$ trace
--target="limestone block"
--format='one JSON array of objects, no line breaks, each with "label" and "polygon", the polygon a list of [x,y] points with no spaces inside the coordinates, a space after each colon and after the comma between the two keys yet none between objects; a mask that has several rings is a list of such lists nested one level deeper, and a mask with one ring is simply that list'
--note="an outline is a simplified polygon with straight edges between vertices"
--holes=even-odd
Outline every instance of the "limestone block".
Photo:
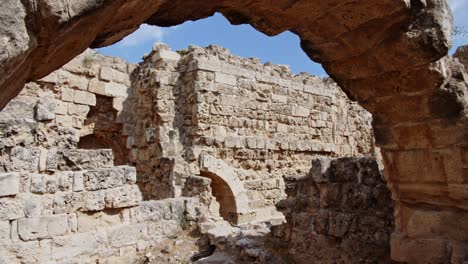
[{"label": "limestone block", "polygon": [[130,88],[129,88],[125,85],[119,83],[111,82],[103,82],[97,79],[92,79],[94,80],[91,80],[88,88],[89,92],[106,96],[115,97],[128,97],[130,94]]},{"label": "limestone block", "polygon": [[43,180],[43,175],[41,174],[31,174],[31,192],[41,194],[46,193],[46,186],[44,181]]},{"label": "limestone block", "polygon": [[310,110],[306,108],[299,106],[295,106],[297,107],[292,107],[292,115],[298,117],[308,117],[310,114]]},{"label": "limestone block", "polygon": [[7,104],[5,108],[0,112],[0,119],[28,119],[33,120],[35,116],[35,111],[34,111],[37,100],[36,98],[25,96],[19,96]]},{"label": "limestone block", "polygon": [[271,94],[271,98],[274,103],[282,103],[286,104],[288,101],[288,97],[284,95]]},{"label": "limestone block", "polygon": [[55,100],[55,114],[66,115],[68,110],[68,103],[60,100]]},{"label": "limestone block", "polygon": [[73,102],[78,104],[82,104],[86,105],[95,106],[96,104],[96,98],[95,94],[85,91],[77,90],[76,89]]},{"label": "limestone block", "polygon": [[69,103],[68,106],[68,114],[71,115],[86,117],[90,109],[91,108],[87,105],[83,105],[71,103]]},{"label": "limestone block", "polygon": [[105,84],[105,88],[106,96],[117,97],[125,97],[125,98],[130,96],[130,88],[122,84],[111,82]]},{"label": "limestone block", "polygon": [[114,79],[114,72],[115,70],[109,67],[102,67],[100,70],[100,74],[99,76],[101,80],[108,81],[113,81]]},{"label": "limestone block", "polygon": [[130,186],[125,186],[106,190],[105,196],[106,208],[120,208],[134,206],[138,204],[142,199],[142,195],[137,185]]},{"label": "limestone block", "polygon": [[73,89],[66,88],[62,87],[61,92],[61,100],[65,102],[73,102],[75,97],[75,90]]},{"label": "limestone block", "polygon": [[253,148],[253,149],[257,148],[257,138],[252,137],[248,137],[247,139],[246,137],[246,144],[248,148]]},{"label": "limestone block", "polygon": [[0,173],[0,197],[5,196],[16,195],[19,191],[19,175],[16,173]]},{"label": "limestone block", "polygon": [[334,96],[333,92],[325,90],[327,88],[323,87],[324,88],[320,87],[321,88],[314,86],[308,85],[304,85],[304,92],[311,94],[317,95],[319,96],[330,97],[330,98],[334,97]]},{"label": "limestone block", "polygon": [[265,149],[266,145],[265,139],[261,138],[257,138],[256,141],[256,148],[261,149]]},{"label": "limestone block", "polygon": [[75,213],[71,213],[68,215],[69,227],[69,231],[73,232],[77,232],[78,231],[77,214]]},{"label": "limestone block", "polygon": [[[3,246],[11,243],[10,232],[10,225],[9,221],[0,221],[0,246]],[[0,259],[0,264],[1,262],[1,257]],[[1,252],[0,250],[0,254],[1,256]]]},{"label": "limestone block", "polygon": [[11,170],[16,171],[34,171],[38,170],[39,160],[40,154],[40,150],[36,148],[31,148],[15,147],[11,149],[10,156]]},{"label": "limestone block", "polygon": [[102,95],[106,95],[106,82],[100,81],[99,79],[95,78],[96,79],[92,79],[89,84],[88,89],[89,92]]},{"label": "limestone block", "polygon": [[166,203],[167,199],[163,201],[147,201],[141,202],[139,206],[134,208],[134,215],[137,222],[154,221],[165,219],[171,219],[172,211],[169,203]]},{"label": "limestone block", "polygon": [[84,207],[86,207],[87,203],[89,202],[84,200],[88,197],[81,192],[75,193],[77,192],[58,192],[54,194],[53,210],[55,214],[64,213],[71,213],[76,211]]},{"label": "limestone block", "polygon": [[93,232],[86,233],[78,233],[65,236],[54,237],[52,241],[52,258],[55,260],[59,260],[62,262],[66,262],[63,260],[68,260],[68,262],[73,262],[73,259],[80,255],[90,255],[95,254],[100,251],[98,240],[98,236]]},{"label": "limestone block", "polygon": [[72,127],[73,125],[73,120],[71,116],[57,115],[56,116],[56,123],[61,126],[66,127]]},{"label": "limestone block", "polygon": [[220,104],[225,105],[231,106],[235,106],[239,104],[237,97],[238,96],[230,95],[220,95]]},{"label": "limestone block", "polygon": [[91,170],[101,168],[109,167],[113,166],[113,160],[112,149],[85,150],[87,149],[75,149],[73,150],[65,150],[60,152],[61,158],[60,162],[60,166],[62,170]]},{"label": "limestone block", "polygon": [[113,109],[114,109],[120,112],[121,111],[123,110],[123,106],[126,99],[124,98],[116,97],[112,99],[112,103]]},{"label": "limestone block", "polygon": [[153,63],[159,60],[172,60],[176,61],[180,60],[180,55],[176,52],[168,50],[159,50],[153,54],[151,58],[151,60]]},{"label": "limestone block", "polygon": [[[47,263],[50,259],[50,245],[49,240],[44,240],[40,241],[34,241],[20,242],[12,244],[10,248],[14,251],[17,258],[21,259],[21,262],[26,263]],[[15,261],[9,262],[5,263],[16,263],[17,259],[13,260]]]},{"label": "limestone block", "polygon": [[73,179],[73,174],[72,174],[68,172],[62,172],[64,173],[60,173],[56,176],[57,180],[57,187],[59,191],[68,191],[72,189]]},{"label": "limestone block", "polygon": [[40,121],[46,121],[55,119],[55,109],[56,105],[55,104],[55,100],[49,99],[41,99],[36,106],[36,119]]},{"label": "limestone block", "polygon": [[68,217],[65,213],[61,215],[56,215],[39,217],[27,218],[23,218],[18,220],[18,233],[21,239],[26,241],[47,238],[52,238],[56,236],[66,235],[68,232]]},{"label": "limestone block", "polygon": [[77,215],[78,227],[78,232],[86,232],[96,230],[100,228],[116,226],[122,223],[121,217],[119,212],[89,212],[83,213],[79,212]]},{"label": "limestone block", "polygon": [[218,60],[202,60],[198,59],[200,60],[192,61],[190,64],[188,68],[189,71],[198,70],[203,70],[215,72],[219,71],[219,70],[221,67],[221,62]]},{"label": "limestone block", "polygon": [[68,82],[70,88],[75,88],[81,90],[86,90],[88,86],[89,80],[85,77],[87,76],[82,76],[69,73],[71,74],[68,74],[66,79]]},{"label": "limestone block", "polygon": [[45,187],[46,194],[47,193],[55,193],[58,189],[58,185],[57,178],[54,176],[56,175],[43,175],[43,180]]},{"label": "limestone block", "polygon": [[104,209],[106,204],[105,201],[105,190],[101,190],[97,191],[93,191],[84,193],[84,199],[85,203],[82,210],[85,211],[99,211]]},{"label": "limestone block", "polygon": [[83,173],[84,172],[75,172],[71,174],[73,179],[72,188],[74,192],[79,192],[84,190]]},{"label": "limestone block", "polygon": [[84,175],[84,185],[85,189],[90,191],[104,189],[117,187],[125,185],[127,181],[125,177],[124,170],[121,168],[107,168],[109,169],[104,169],[85,172]]},{"label": "limestone block", "polygon": [[18,199],[22,202],[23,206],[23,210],[26,217],[34,217],[41,216],[43,208],[41,197],[40,195],[36,195],[28,193],[22,193],[18,195]]},{"label": "limestone block", "polygon": [[229,137],[226,137],[224,143],[226,148],[235,148],[236,146],[236,138],[231,136],[227,136]]},{"label": "limestone block", "polygon": [[135,184],[137,180],[137,172],[135,167],[127,166],[122,166],[122,167],[124,171],[124,176],[128,184]]},{"label": "limestone block", "polygon": [[235,86],[237,85],[237,78],[233,75],[226,74],[219,72],[215,72],[215,82],[218,83],[230,85]]},{"label": "limestone block", "polygon": [[148,228],[146,224],[140,223],[141,224],[127,225],[123,225],[111,228],[110,227],[107,233],[108,235],[107,239],[112,247],[120,247],[132,245],[136,245],[137,242],[147,235],[148,231]]}]

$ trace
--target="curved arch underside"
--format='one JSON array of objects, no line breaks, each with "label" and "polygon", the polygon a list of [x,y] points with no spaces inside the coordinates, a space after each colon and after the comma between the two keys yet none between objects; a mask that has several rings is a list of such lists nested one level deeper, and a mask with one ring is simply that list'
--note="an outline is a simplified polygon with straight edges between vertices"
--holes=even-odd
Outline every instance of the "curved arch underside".
[{"label": "curved arch underside", "polygon": [[189,0],[99,0],[63,1],[43,0],[37,1],[3,0],[0,5],[0,110],[21,90],[25,82],[41,78],[63,65],[89,47],[100,47],[112,44],[134,31],[143,23],[161,26],[177,25],[186,21],[205,18],[219,11],[234,24],[248,23],[265,34],[272,36],[289,29],[300,37],[302,47],[311,59],[321,63],[329,74],[352,99],[356,100],[373,114],[377,144],[382,148],[388,184],[396,201],[396,225],[392,240],[392,258],[411,263],[439,263],[467,253],[468,228],[464,227],[462,237],[455,224],[457,219],[468,219],[467,154],[467,78],[463,68],[456,60],[444,57],[451,45],[452,15],[445,0],[330,0],[326,1],[314,0],[225,0],[211,1]]}]

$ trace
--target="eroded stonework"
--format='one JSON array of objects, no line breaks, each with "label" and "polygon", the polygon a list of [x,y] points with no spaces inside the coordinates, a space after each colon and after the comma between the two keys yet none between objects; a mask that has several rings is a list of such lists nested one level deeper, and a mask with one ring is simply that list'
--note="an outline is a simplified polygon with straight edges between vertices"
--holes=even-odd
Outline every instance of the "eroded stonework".
[{"label": "eroded stonework", "polygon": [[54,261],[60,263],[73,259],[83,263],[97,259],[108,262],[143,258],[147,251],[159,247],[199,219],[203,233],[216,233],[218,222],[224,219],[235,224],[283,218],[274,205],[286,196],[283,177],[307,175],[311,167],[311,160],[319,156],[372,156],[375,152],[369,114],[347,98],[332,81],[303,74],[293,76],[285,66],[260,63],[256,60],[237,57],[220,47],[191,47],[178,53],[169,50],[168,46],[158,45],[139,66],[88,51],[59,70],[36,82],[29,83],[20,95],[0,113],[1,135],[0,200],[3,229],[2,256],[6,261],[37,262]]},{"label": "eroded stonework", "polygon": [[[371,117],[366,111],[350,101],[332,81],[311,76],[306,74],[294,75],[284,66],[260,63],[254,59],[245,59],[232,55],[225,49],[218,47],[201,48],[193,47],[176,53],[159,44],[135,72],[133,103],[136,121],[128,140],[134,162],[141,177],[142,190],[147,198],[161,198],[175,196],[185,193],[195,194],[190,186],[184,186],[188,177],[199,176],[224,178],[216,187],[221,188],[222,182],[235,192],[232,196],[237,209],[222,208],[232,221],[238,223],[271,218],[276,203],[284,197],[283,176],[306,174],[310,168],[310,160],[315,156],[374,155],[372,132],[370,126]],[[230,198],[216,197],[226,201]]]},{"label": "eroded stonework", "polygon": [[[446,0],[421,0],[344,1],[340,0],[320,1],[303,0],[293,1],[235,1],[231,0],[209,1],[192,0],[150,1],[143,0],[127,1],[59,1],[53,0],[33,1],[5,0],[0,3],[0,108],[4,107],[22,88],[26,81],[37,80],[57,69],[89,47],[100,47],[112,44],[134,31],[143,23],[161,26],[169,26],[210,16],[219,11],[234,24],[249,24],[268,35],[274,35],[288,30],[300,36],[302,49],[313,59],[322,64],[328,73],[351,98],[373,114],[373,127],[377,146],[381,147],[387,183],[396,204],[396,227],[392,237],[392,258],[401,261],[419,263],[452,261],[463,258],[466,247],[466,237],[455,236],[457,219],[466,218],[467,202],[466,163],[468,91],[466,75],[460,63],[455,60],[445,57],[451,45],[452,16]],[[427,228],[415,231],[408,223],[419,214],[434,216],[433,220],[424,222]]]}]

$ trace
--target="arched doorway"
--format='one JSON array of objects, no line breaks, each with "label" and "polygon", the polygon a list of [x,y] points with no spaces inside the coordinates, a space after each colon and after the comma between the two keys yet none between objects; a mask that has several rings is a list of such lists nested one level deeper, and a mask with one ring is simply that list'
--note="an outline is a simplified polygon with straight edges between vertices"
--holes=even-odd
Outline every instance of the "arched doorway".
[{"label": "arched doorway", "polygon": [[238,222],[237,209],[235,198],[233,193],[228,184],[218,176],[212,173],[208,172],[202,172],[201,176],[207,177],[211,179],[211,182],[210,186],[212,191],[212,194],[220,205],[220,214],[224,219],[232,224],[236,224]]}]

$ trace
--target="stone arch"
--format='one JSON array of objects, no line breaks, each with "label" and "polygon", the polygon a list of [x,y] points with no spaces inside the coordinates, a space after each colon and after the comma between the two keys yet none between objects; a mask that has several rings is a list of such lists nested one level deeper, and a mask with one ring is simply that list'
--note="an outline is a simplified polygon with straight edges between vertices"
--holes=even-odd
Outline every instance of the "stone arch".
[{"label": "stone arch", "polygon": [[220,204],[220,213],[224,219],[234,224],[240,224],[242,221],[241,216],[247,214],[250,210],[248,203],[248,199],[247,192],[244,187],[237,174],[236,170],[223,161],[208,155],[202,155],[200,158],[200,174],[211,179],[212,180],[211,185],[212,191],[217,200]]},{"label": "stone arch", "polygon": [[[100,47],[112,44],[137,29],[138,25],[145,23],[162,26],[169,26],[207,17],[219,11],[234,24],[248,23],[266,35],[274,35],[289,29],[301,38],[301,46],[310,58],[322,64],[328,73],[352,99],[356,100],[373,114],[376,144],[381,147],[386,169],[385,174],[396,203],[396,227],[392,239],[392,257],[399,261],[428,263],[460,254],[467,246],[465,236],[463,241],[446,230],[438,227],[439,218],[452,211],[450,220],[466,217],[468,208],[466,166],[467,124],[466,119],[467,77],[457,62],[445,57],[451,44],[452,16],[446,0],[381,0],[346,1],[341,0],[321,1],[298,0],[294,1],[240,1],[236,0],[204,1],[194,0],[152,1],[143,0],[127,1],[76,1],[60,5],[56,1],[46,0],[32,3],[18,0],[8,0],[0,2],[1,34],[5,37],[0,48],[4,52],[0,54],[0,108],[19,93],[25,82],[41,78],[63,65],[88,47]],[[431,215],[434,220],[425,222],[426,229],[411,230],[412,221],[418,221],[420,214]],[[421,248],[428,253],[420,257]]]}]

